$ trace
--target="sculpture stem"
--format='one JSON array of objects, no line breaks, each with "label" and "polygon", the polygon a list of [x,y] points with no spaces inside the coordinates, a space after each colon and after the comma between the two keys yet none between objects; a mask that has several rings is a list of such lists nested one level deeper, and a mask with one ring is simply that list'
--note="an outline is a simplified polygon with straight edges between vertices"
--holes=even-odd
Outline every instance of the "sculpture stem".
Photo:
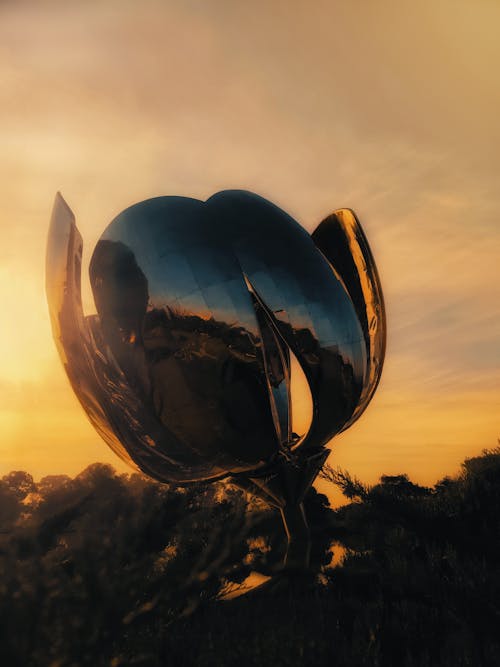
[{"label": "sculpture stem", "polygon": [[284,564],[286,569],[291,570],[307,570],[309,566],[311,544],[309,527],[306,518],[304,508],[302,503],[287,503],[284,507],[280,508],[281,515],[288,540],[288,544]]}]

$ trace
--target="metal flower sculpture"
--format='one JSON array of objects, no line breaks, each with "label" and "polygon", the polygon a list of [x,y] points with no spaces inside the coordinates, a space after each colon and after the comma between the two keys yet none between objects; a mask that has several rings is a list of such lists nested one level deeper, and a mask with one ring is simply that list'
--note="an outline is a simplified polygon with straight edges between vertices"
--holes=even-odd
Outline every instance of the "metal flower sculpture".
[{"label": "metal flower sculpture", "polygon": [[[181,484],[226,478],[280,508],[289,540],[287,565],[307,563],[308,533],[302,506],[303,497],[326,459],[328,442],[358,419],[374,394],[381,373],[385,349],[385,313],[378,274],[366,239],[353,212],[343,208],[328,216],[311,235],[281,209],[257,195],[243,191],[223,191],[204,202],[182,197],[157,197],[131,206],[113,220],[97,243],[89,267],[97,315],[83,315],[80,287],[82,241],[72,213],[59,193],[56,197],[48,240],[46,282],[54,338],[73,389],[96,430],[120,457],[156,480]],[[291,388],[294,364],[306,377],[312,402],[312,416],[307,431],[296,433]]]}]

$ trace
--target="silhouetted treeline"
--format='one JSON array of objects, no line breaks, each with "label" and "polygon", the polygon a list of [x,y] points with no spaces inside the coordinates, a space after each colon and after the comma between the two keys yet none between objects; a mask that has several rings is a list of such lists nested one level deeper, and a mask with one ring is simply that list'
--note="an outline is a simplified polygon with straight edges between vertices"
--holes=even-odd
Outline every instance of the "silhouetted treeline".
[{"label": "silhouetted treeline", "polygon": [[342,471],[326,467],[322,476],[341,488],[349,504],[332,511],[325,496],[311,490],[306,502],[314,543],[310,580],[293,581],[229,600],[221,599],[221,593],[236,589],[252,570],[272,574],[282,561],[285,545],[279,515],[224,483],[180,488],[151,482],[136,474],[119,476],[110,466],[95,463],[73,479],[66,476],[48,476],[36,484],[28,473],[14,472],[0,479],[0,664],[66,667],[91,665],[196,666],[399,665],[500,665],[500,448],[465,461],[459,477],[443,479],[431,489],[412,483],[406,475],[381,477],[380,483],[370,488]]}]

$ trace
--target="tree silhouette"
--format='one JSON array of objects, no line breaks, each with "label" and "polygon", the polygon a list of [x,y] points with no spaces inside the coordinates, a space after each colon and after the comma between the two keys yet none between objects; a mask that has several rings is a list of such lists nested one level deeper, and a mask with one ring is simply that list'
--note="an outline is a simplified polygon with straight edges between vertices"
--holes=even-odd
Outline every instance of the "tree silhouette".
[{"label": "tree silhouette", "polygon": [[[4,665],[215,665],[253,664],[292,665],[499,665],[500,589],[500,447],[464,462],[459,476],[443,478],[432,489],[412,483],[407,475],[383,476],[375,486],[367,486],[345,471],[326,467],[322,476],[341,488],[348,502],[333,511],[326,497],[312,489],[305,501],[313,538],[312,568],[317,584],[267,594],[259,591],[228,601],[220,600],[221,591],[238,586],[252,571],[273,572],[281,559],[285,546],[278,514],[225,483],[179,487],[154,483],[137,474],[117,474],[110,466],[96,463],[75,477],[49,475],[36,484],[28,473],[16,471],[0,479],[0,656]],[[340,564],[332,565],[332,550],[344,553]]]}]

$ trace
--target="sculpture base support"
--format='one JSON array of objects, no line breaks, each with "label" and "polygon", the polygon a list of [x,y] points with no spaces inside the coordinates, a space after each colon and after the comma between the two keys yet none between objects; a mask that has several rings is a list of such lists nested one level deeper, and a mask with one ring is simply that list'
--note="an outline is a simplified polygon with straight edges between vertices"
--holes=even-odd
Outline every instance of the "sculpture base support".
[{"label": "sculpture base support", "polygon": [[288,541],[284,564],[285,570],[309,570],[311,545],[310,532],[305,513],[303,503],[296,504],[287,504],[279,509],[280,511]]},{"label": "sculpture base support", "polygon": [[247,477],[239,476],[230,478],[231,482],[248,492],[260,498],[270,506],[280,511],[288,542],[282,572],[308,572],[310,563],[311,540],[303,503],[306,494],[329,454],[328,450],[322,448],[314,450],[291,452],[288,458],[283,457],[258,476]]}]

